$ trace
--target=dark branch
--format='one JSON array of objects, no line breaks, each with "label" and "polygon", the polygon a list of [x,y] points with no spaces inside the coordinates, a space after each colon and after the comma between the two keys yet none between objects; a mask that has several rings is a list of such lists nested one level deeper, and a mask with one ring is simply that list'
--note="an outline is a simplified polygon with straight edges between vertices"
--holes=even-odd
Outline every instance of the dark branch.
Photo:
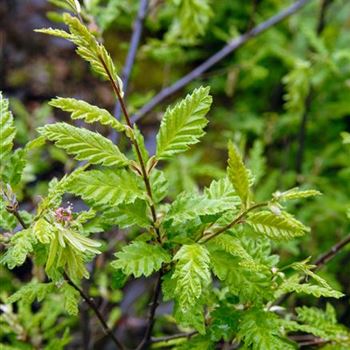
[{"label": "dark branch", "polygon": [[110,329],[107,324],[104,318],[100,312],[98,308],[92,299],[78,286],[74,283],[66,273],[64,273],[64,276],[67,281],[74,289],[78,291],[81,296],[87,304],[94,312],[99,320],[105,333],[111,338],[117,347],[119,349],[124,350],[125,348]]},{"label": "dark branch", "polygon": [[148,349],[149,345],[151,342],[151,337],[154,324],[155,320],[155,313],[157,308],[159,304],[158,300],[160,295],[161,289],[161,282],[163,274],[163,270],[160,270],[154,291],[153,299],[151,305],[147,324],[147,328],[144,336],[141,342],[138,346],[136,350],[141,350]]},{"label": "dark branch", "polygon": [[[132,36],[128,53],[122,74],[123,89],[126,97],[129,80],[135,60],[135,59],[142,34],[144,22],[146,16],[149,3],[149,0],[140,0],[139,8],[138,12],[137,17],[134,23]],[[117,119],[120,119],[121,115],[121,107],[118,100],[115,106],[114,114]]]},{"label": "dark branch", "polygon": [[295,13],[312,0],[298,0],[289,7],[283,10],[274,16],[250,30],[246,33],[234,39],[228,44],[215,54],[192,71],[170,86],[164,89],[159,93],[136,114],[132,118],[133,121],[140,119],[152,110],[165,99],[173,94],[201,75],[203,73],[243,45],[251,39],[266,31],[268,29]]}]

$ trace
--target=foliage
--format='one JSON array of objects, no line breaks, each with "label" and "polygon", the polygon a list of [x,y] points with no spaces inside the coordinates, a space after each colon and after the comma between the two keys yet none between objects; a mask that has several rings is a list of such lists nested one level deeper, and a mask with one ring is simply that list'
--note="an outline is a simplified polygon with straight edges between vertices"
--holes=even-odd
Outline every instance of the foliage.
[{"label": "foliage", "polygon": [[[107,28],[119,27],[118,20],[136,12],[126,1],[102,1],[52,0],[64,11],[58,15],[66,27],[62,29],[41,29],[36,31],[70,41],[75,45],[77,54],[90,65],[93,71],[112,86],[111,90],[124,112],[123,120],[118,120],[106,109],[76,98],[54,97],[47,106],[69,113],[72,122],[44,122],[35,126],[40,136],[34,133],[26,140],[15,111],[13,118],[7,98],[0,94],[1,157],[0,242],[2,251],[0,259],[7,282],[28,264],[34,268],[31,282],[16,281],[7,286],[1,296],[0,343],[7,348],[31,348],[62,349],[74,340],[78,317],[87,317],[87,307],[96,313],[99,320],[106,318],[103,329],[123,326],[129,347],[136,348],[141,340],[130,336],[129,322],[119,322],[120,311],[116,304],[128,290],[157,278],[152,296],[142,349],[150,348],[155,334],[163,335],[176,330],[189,332],[186,336],[158,342],[160,347],[179,349],[209,349],[239,346],[246,350],[295,349],[300,347],[297,336],[304,333],[325,345],[323,349],[346,349],[350,344],[349,328],[337,321],[335,309],[328,303],[324,312],[320,306],[324,298],[340,299],[348,292],[335,280],[339,272],[330,270],[320,275],[305,256],[322,252],[314,247],[318,242],[335,243],[330,234],[342,236],[348,227],[349,164],[346,156],[349,133],[343,132],[348,109],[346,94],[331,80],[335,74],[344,90],[349,76],[349,57],[342,34],[337,42],[331,42],[340,30],[335,26],[324,33],[318,33],[307,24],[294,33],[306,15],[282,29],[273,28],[256,43],[249,42],[246,48],[225,62],[225,75],[207,79],[211,88],[193,84],[189,93],[177,103],[165,109],[154,143],[150,145],[149,135],[132,123],[128,110],[134,110],[138,96],[133,92],[126,101],[114,59],[104,46],[101,35]],[[176,0],[154,5],[153,23],[146,23],[151,35],[159,30],[163,39],[145,43],[143,54],[150,48],[159,61],[171,64],[174,52],[181,52],[182,62],[190,63],[199,57],[207,58],[206,48],[216,41],[228,41],[252,21],[250,7],[245,4],[191,0]],[[40,199],[34,199],[37,189],[30,192],[30,184],[41,174],[40,159],[44,151],[66,166],[60,179],[51,179],[40,192]],[[310,113],[309,138],[314,137],[315,149],[306,146],[302,165],[291,163],[290,159],[300,160],[297,148],[311,140],[294,145],[299,123]],[[127,313],[128,297],[121,303],[126,318],[133,313],[146,314],[148,292]],[[162,300],[171,302],[171,315],[158,313],[155,309]],[[278,305],[286,294],[295,292],[299,307],[286,303]],[[270,96],[276,89],[284,102],[276,108]],[[261,7],[261,14],[268,13],[280,5],[275,1]],[[201,146],[190,149],[203,138],[209,119],[211,124]],[[336,124],[335,131],[327,130],[328,117]],[[279,153],[279,147],[286,143],[290,154]],[[118,133],[118,143],[106,134]],[[327,139],[324,146],[319,139],[323,133]],[[222,159],[228,153],[225,173]],[[21,200],[27,210],[18,210]],[[212,107],[212,96],[220,96]],[[227,13],[233,13],[232,20],[227,19]],[[99,339],[98,330],[91,337]]]}]

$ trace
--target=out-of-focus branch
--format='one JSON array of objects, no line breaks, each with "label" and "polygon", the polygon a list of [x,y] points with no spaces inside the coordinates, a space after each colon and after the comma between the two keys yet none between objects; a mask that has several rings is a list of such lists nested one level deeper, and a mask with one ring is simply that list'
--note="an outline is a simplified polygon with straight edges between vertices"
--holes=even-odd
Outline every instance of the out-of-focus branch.
[{"label": "out-of-focus branch", "polygon": [[[136,19],[134,23],[132,36],[128,53],[122,74],[121,78],[123,83],[123,89],[126,96],[127,93],[127,88],[137,52],[138,47],[141,39],[144,23],[146,16],[149,4],[149,0],[140,0],[138,13]],[[117,100],[115,107],[114,114],[117,119],[120,119],[121,115],[121,106]]]},{"label": "out-of-focus branch", "polygon": [[262,23],[256,26],[244,34],[234,39],[212,56],[196,68],[170,86],[165,88],[160,92],[135,115],[131,119],[135,121],[143,117],[152,110],[160,103],[198,77],[233,52],[253,38],[264,32],[271,27],[279,23],[288,17],[292,15],[302,8],[312,0],[299,0],[287,8],[286,8],[274,16]]}]

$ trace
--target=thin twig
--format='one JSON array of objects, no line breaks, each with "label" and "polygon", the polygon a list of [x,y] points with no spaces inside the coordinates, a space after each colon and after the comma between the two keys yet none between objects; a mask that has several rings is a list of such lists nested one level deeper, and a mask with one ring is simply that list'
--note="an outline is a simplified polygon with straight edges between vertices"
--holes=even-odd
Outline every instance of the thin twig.
[{"label": "thin twig", "polygon": [[312,0],[299,0],[287,8],[286,8],[274,16],[263,22],[239,37],[234,39],[220,50],[196,68],[170,86],[164,89],[160,92],[148,103],[143,107],[132,117],[132,121],[136,121],[143,117],[152,110],[165,99],[184,87],[189,83],[200,76],[200,75],[219,62],[253,38],[264,32],[268,29],[295,13]]},{"label": "thin twig", "polygon": [[266,206],[269,202],[261,202],[263,203],[258,203],[253,205],[245,210],[240,214],[231,222],[225,226],[219,229],[215,232],[209,235],[205,236],[200,239],[199,240],[200,243],[204,243],[226,231],[233,227],[233,226],[237,224],[250,212],[258,208]]},{"label": "thin twig", "polygon": [[[138,12],[137,17],[134,23],[132,36],[128,53],[122,74],[121,78],[123,83],[124,97],[125,98],[127,91],[128,84],[129,80],[135,60],[136,55],[142,34],[144,23],[146,16],[149,4],[149,0],[140,0]],[[118,100],[115,106],[114,114],[117,119],[120,119],[121,115],[121,108]]]},{"label": "thin twig", "polygon": [[185,338],[189,338],[188,339],[197,334],[198,334],[198,331],[191,331],[193,332],[184,333],[180,333],[166,336],[158,337],[151,338],[151,343],[156,343],[165,342],[177,339]]},{"label": "thin twig", "polygon": [[67,281],[75,290],[79,292],[80,295],[88,305],[94,312],[99,320],[105,333],[110,336],[110,337],[118,348],[122,350],[126,349],[125,348],[122,343],[118,340],[114,333],[111,331],[106,322],[104,318],[100,312],[97,306],[93,300],[78,286],[74,283],[66,273],[64,273],[64,276]]},{"label": "thin twig", "polygon": [[161,289],[161,282],[163,274],[163,270],[160,270],[158,276],[156,284],[154,291],[153,298],[149,312],[147,327],[145,334],[142,340],[139,345],[138,345],[136,350],[141,350],[146,349],[148,348],[151,341],[151,337],[154,324],[155,320],[155,313],[157,308],[159,304],[158,300],[160,295]]}]

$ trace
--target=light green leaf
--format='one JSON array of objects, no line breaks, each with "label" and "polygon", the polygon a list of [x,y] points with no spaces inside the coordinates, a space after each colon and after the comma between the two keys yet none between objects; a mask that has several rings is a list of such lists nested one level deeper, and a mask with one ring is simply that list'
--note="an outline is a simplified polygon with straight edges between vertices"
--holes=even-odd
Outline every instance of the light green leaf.
[{"label": "light green leaf", "polygon": [[83,199],[96,205],[104,205],[108,204],[116,206],[122,203],[133,203],[138,198],[144,199],[144,192],[141,186],[139,178],[136,175],[125,170],[113,171],[109,169],[97,170],[86,171],[78,174],[73,178],[68,187],[68,191],[82,197]]},{"label": "light green leaf", "polygon": [[54,229],[44,218],[40,218],[34,223],[33,228],[33,234],[37,237],[38,241],[44,244],[48,244],[53,237],[54,235]]},{"label": "light green leaf", "polygon": [[50,27],[50,28],[35,29],[34,31],[36,32],[50,35],[65,39],[71,40],[72,38],[72,36],[70,34],[63,30],[58,29],[54,29]]},{"label": "light green leaf", "polygon": [[71,98],[60,98],[52,99],[49,103],[49,105],[70,113],[73,120],[79,119],[83,119],[87,123],[92,124],[90,123],[98,122],[103,125],[111,126],[111,127],[120,132],[125,130],[125,126],[121,123],[115,118],[106,110],[92,105],[84,101]]},{"label": "light green leaf", "polygon": [[2,264],[7,265],[9,269],[13,269],[14,267],[22,265],[26,261],[27,255],[32,252],[34,248],[33,246],[36,242],[36,240],[31,229],[27,229],[21,231],[17,233],[11,238],[10,245],[5,254],[1,257],[0,262]]},{"label": "light green leaf", "polygon": [[168,182],[164,175],[162,171],[155,169],[151,172],[150,179],[150,181],[152,190],[153,198],[156,203],[158,203],[165,198],[168,192]]},{"label": "light green leaf", "polygon": [[121,167],[126,166],[129,162],[128,160],[112,142],[99,134],[85,129],[75,127],[65,123],[55,123],[39,128],[38,131],[48,139],[55,142],[57,147],[65,149],[68,154],[74,155],[77,160],[86,160],[93,164],[99,164],[107,166],[116,166]]},{"label": "light green leaf", "polygon": [[228,144],[229,155],[227,173],[228,173],[228,177],[232,184],[236,192],[241,199],[244,208],[247,204],[249,196],[249,180],[248,171],[245,166],[243,162],[242,158],[237,149],[231,141]]},{"label": "light green leaf", "polygon": [[180,307],[184,312],[189,309],[191,305],[195,304],[203,294],[206,287],[210,284],[211,280],[209,265],[210,263],[209,254],[207,250],[204,246],[197,244],[193,244],[189,245],[183,245],[173,258],[176,263],[175,271],[171,278],[176,280],[176,287],[174,291],[175,298],[178,302]]},{"label": "light green leaf", "polygon": [[64,307],[68,314],[74,316],[78,315],[79,310],[78,308],[80,296],[79,292],[66,282],[61,287],[63,293],[64,299]]},{"label": "light green leaf", "polygon": [[12,114],[9,110],[9,103],[7,99],[3,97],[2,92],[0,92],[0,152],[1,158],[0,156],[1,161],[0,166],[3,162],[5,160],[7,155],[11,152],[13,145],[13,141],[16,135],[16,131]]},{"label": "light green leaf", "polygon": [[278,191],[273,194],[274,199],[278,200],[279,201],[284,201],[298,199],[311,197],[316,196],[321,194],[319,191],[315,190],[301,190],[297,187],[295,188],[294,188],[284,192],[280,192]]},{"label": "light green leaf", "polygon": [[24,285],[7,299],[7,303],[12,303],[16,302],[20,300],[26,303],[31,304],[36,298],[40,302],[50,293],[54,290],[56,284],[52,283],[41,283],[34,281]]},{"label": "light green leaf", "polygon": [[304,235],[309,229],[290,215],[284,212],[283,211],[280,215],[276,215],[269,211],[263,211],[251,214],[250,214],[246,222],[258,233],[265,235],[271,239],[276,240],[287,240],[296,237]]},{"label": "light green leaf", "polygon": [[202,88],[194,90],[192,94],[187,96],[185,99],[178,103],[173,107],[167,109],[161,123],[160,129],[157,138],[157,148],[156,157],[159,159],[168,159],[178,153],[186,151],[190,145],[197,143],[204,134],[203,128],[209,123],[205,117],[213,100],[209,94],[209,88]]},{"label": "light green leaf", "polygon": [[161,268],[162,264],[170,262],[171,258],[169,254],[165,250],[159,246],[150,244],[140,241],[136,241],[124,247],[121,252],[116,253],[117,261],[112,262],[112,266],[117,269],[121,269],[127,276],[132,274],[137,278],[142,275],[146,276],[150,276],[153,272],[157,271]]}]

